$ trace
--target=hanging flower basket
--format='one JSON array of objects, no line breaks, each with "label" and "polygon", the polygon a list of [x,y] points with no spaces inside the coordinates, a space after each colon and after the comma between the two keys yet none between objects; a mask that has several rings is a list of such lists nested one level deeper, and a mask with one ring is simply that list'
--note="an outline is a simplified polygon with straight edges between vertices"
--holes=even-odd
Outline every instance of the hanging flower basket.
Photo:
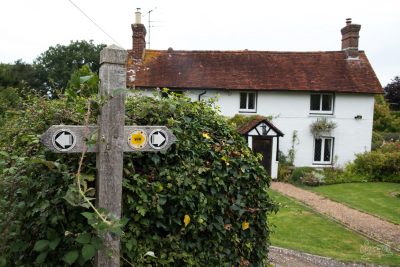
[{"label": "hanging flower basket", "polygon": [[325,118],[319,118],[310,125],[310,129],[311,133],[315,136],[330,135],[332,130],[336,128],[337,126],[337,124],[336,123],[331,121],[324,117]]}]

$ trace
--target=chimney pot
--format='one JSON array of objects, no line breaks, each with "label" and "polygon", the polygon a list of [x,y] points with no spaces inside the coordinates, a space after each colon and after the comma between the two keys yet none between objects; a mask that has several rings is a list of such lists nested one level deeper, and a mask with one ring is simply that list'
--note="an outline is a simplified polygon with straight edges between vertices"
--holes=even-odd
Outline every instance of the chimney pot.
[{"label": "chimney pot", "polygon": [[351,18],[347,18],[346,21],[346,25],[348,25],[352,23],[352,19]]},{"label": "chimney pot", "polygon": [[137,8],[137,11],[135,13],[135,24],[141,24],[141,8]]}]

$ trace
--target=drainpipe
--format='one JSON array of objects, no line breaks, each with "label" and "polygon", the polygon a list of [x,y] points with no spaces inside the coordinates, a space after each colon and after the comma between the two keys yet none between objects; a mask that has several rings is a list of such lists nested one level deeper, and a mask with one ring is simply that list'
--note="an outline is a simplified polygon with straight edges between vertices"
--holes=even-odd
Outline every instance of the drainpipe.
[{"label": "drainpipe", "polygon": [[207,90],[203,90],[205,91],[203,92],[198,95],[198,101],[202,100],[201,99],[201,96],[205,95],[207,92]]}]

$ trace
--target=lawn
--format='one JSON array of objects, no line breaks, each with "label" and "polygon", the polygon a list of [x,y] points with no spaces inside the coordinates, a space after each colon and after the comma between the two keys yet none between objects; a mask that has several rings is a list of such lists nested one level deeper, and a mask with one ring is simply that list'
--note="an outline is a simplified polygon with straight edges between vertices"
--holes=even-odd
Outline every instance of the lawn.
[{"label": "lawn", "polygon": [[400,224],[400,197],[396,197],[396,194],[400,194],[400,184],[392,183],[349,183],[345,184],[340,184],[306,188],[310,190],[325,196],[328,198],[364,212],[371,214],[396,224]]},{"label": "lawn", "polygon": [[332,221],[314,212],[303,205],[288,198],[280,194],[270,190],[271,195],[275,201],[281,203],[280,211],[275,215],[270,215],[269,222],[276,226],[272,228],[274,232],[271,235],[271,241],[272,245],[296,250],[332,258],[343,261],[362,262],[377,263],[392,266],[400,266],[400,254],[395,254],[379,244],[368,240]]}]

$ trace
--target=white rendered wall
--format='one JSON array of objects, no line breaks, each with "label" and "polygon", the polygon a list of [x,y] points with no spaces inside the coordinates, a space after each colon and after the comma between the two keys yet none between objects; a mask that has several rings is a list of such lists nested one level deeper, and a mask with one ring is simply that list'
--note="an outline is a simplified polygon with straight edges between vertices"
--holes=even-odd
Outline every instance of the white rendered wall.
[{"label": "white rendered wall", "polygon": [[[318,118],[327,117],[338,125],[332,132],[330,136],[334,137],[333,159],[337,165],[342,166],[347,162],[354,160],[356,153],[361,153],[365,151],[370,151],[371,147],[373,115],[374,101],[374,95],[360,94],[335,94],[334,107],[334,115],[314,115],[309,113],[310,101],[310,93],[306,92],[265,92],[259,91],[257,94],[257,113],[241,113],[250,115],[257,114],[265,116],[272,116],[272,123],[286,135],[280,139],[280,150],[287,155],[288,151],[292,145],[292,140],[293,132],[297,130],[298,142],[295,146],[296,153],[295,162],[295,166],[320,166],[313,164],[313,156],[314,138],[310,131],[310,124]],[[201,98],[218,96],[218,104],[223,115],[228,116],[233,116],[239,113],[239,108],[240,92],[234,91],[227,91],[217,92],[212,90],[208,90],[206,95]],[[362,119],[358,120],[354,119],[357,115],[361,115]],[[271,164],[273,169],[275,164]]]},{"label": "white rendered wall", "polygon": [[[280,150],[287,154],[292,145],[292,140],[293,132],[297,130],[298,142],[295,146],[296,153],[295,162],[295,166],[318,166],[313,164],[313,154],[314,138],[310,131],[310,124],[318,118],[323,117],[327,117],[338,125],[332,132],[330,136],[335,137],[333,156],[337,165],[344,165],[346,162],[354,160],[355,154],[370,150],[371,146],[373,117],[374,95],[356,94],[335,94],[334,111],[334,115],[314,115],[309,113],[310,99],[310,94],[306,92],[258,92],[257,103],[257,114],[268,116],[272,116],[272,123],[286,135],[280,139]],[[232,116],[238,113],[239,107],[239,92],[231,92],[230,96],[221,93],[219,102],[222,114],[228,116]],[[354,117],[360,114],[363,118],[357,121]]]},{"label": "white rendered wall", "polygon": [[[251,115],[257,114],[265,116],[272,116],[272,123],[286,135],[279,140],[280,149],[286,155],[292,144],[292,140],[293,132],[297,130],[298,142],[295,146],[296,154],[294,162],[296,166],[318,166],[313,164],[313,154],[314,138],[310,131],[310,124],[318,118],[323,117],[327,117],[338,125],[332,132],[330,136],[334,137],[334,146],[333,157],[336,161],[335,164],[342,166],[347,162],[354,160],[355,154],[370,150],[371,146],[374,100],[374,95],[366,94],[335,94],[334,107],[334,115],[314,115],[309,113],[310,101],[310,93],[306,92],[273,92],[257,91],[257,113],[240,113]],[[222,115],[231,117],[239,113],[240,92],[233,90],[215,91],[217,90],[206,90],[206,94],[202,95],[200,99],[205,99],[217,97],[217,104],[219,107]],[[195,101],[204,90],[191,90],[184,93]],[[277,164],[274,155],[271,172],[274,173],[277,169]],[[276,138],[274,138],[273,151],[276,156]],[[354,117],[360,114],[363,118],[357,121]],[[150,96],[152,90],[143,93]]]}]

